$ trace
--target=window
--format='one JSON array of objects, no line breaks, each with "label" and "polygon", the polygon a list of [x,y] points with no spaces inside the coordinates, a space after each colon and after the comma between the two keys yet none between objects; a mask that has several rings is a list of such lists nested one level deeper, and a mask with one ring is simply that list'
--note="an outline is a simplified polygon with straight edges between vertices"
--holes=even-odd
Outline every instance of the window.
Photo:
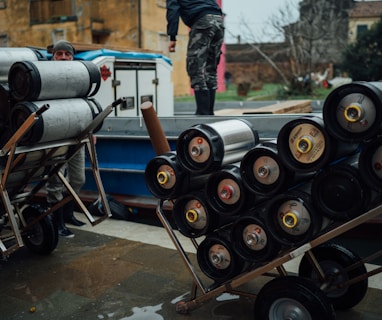
[{"label": "window", "polygon": [[357,39],[366,31],[368,30],[368,26],[366,25],[357,25],[356,34]]},{"label": "window", "polygon": [[0,9],[5,9],[6,7],[6,0],[0,0]]},{"label": "window", "polygon": [[8,35],[6,34],[0,34],[0,47],[8,47]]},{"label": "window", "polygon": [[70,21],[75,21],[77,20],[75,16],[72,16],[72,5],[71,0],[30,0],[30,24],[52,23],[56,23]]}]

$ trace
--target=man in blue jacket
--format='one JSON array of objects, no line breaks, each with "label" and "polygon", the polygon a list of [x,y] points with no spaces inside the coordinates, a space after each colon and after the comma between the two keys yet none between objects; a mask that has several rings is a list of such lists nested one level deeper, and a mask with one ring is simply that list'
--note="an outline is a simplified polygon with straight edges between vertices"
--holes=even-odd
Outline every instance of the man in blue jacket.
[{"label": "man in blue jacket", "polygon": [[213,115],[214,111],[215,95],[217,87],[217,67],[220,60],[221,48],[224,38],[224,28],[222,12],[216,0],[167,0],[167,33],[170,37],[169,48],[169,52],[175,52],[176,40],[179,24],[179,17],[190,29],[187,51],[187,72],[190,78],[191,86],[194,90],[196,105],[196,115]]}]

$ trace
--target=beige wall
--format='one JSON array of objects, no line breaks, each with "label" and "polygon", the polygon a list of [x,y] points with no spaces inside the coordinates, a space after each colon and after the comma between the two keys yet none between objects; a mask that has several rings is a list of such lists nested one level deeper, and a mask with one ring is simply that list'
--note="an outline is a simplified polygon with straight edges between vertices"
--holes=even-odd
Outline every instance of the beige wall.
[{"label": "beige wall", "polygon": [[349,20],[349,30],[348,41],[352,43],[356,41],[357,37],[357,27],[361,25],[367,25],[369,30],[371,27],[371,26],[379,20],[379,17],[375,18],[353,18]]},{"label": "beige wall", "polygon": [[[75,10],[72,14],[77,16],[77,21],[57,23],[50,23],[30,25],[29,6],[30,0],[7,0],[7,7],[0,10],[0,35],[7,35],[8,39],[7,46],[12,47],[21,47],[26,46],[45,47],[54,41],[52,34],[55,29],[63,33],[66,39],[73,42],[92,44],[92,18],[103,19],[102,29],[109,30],[110,34],[102,39],[102,44],[106,46],[118,46],[137,49],[141,39],[141,49],[159,52],[171,58],[173,63],[173,72],[172,77],[175,95],[184,95],[190,92],[189,80],[186,71],[185,59],[188,36],[188,29],[180,22],[180,27],[176,53],[169,54],[167,47],[166,24],[166,17],[165,0],[141,0],[141,35],[139,31],[139,0],[122,1],[118,0],[75,0]],[[70,4],[70,0],[67,0],[66,6]]]}]

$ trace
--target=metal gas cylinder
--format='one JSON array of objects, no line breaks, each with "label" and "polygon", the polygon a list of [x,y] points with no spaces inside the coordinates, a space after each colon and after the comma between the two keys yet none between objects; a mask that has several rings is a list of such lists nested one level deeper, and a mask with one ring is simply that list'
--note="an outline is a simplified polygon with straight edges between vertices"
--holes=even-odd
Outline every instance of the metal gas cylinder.
[{"label": "metal gas cylinder", "polygon": [[237,219],[232,227],[231,236],[234,251],[244,260],[254,263],[260,263],[268,261],[275,257],[281,248],[280,244],[277,242],[269,231],[265,223],[260,217],[255,208],[249,212]]},{"label": "metal gas cylinder", "polygon": [[382,82],[364,82],[360,81],[343,85],[333,90],[324,101],[323,112],[323,118],[331,135],[340,140],[352,142],[366,140],[373,137],[376,134],[381,131],[382,125]]},{"label": "metal gas cylinder", "polygon": [[372,194],[370,189],[361,177],[358,167],[358,157],[354,156],[353,163],[350,161],[327,167],[316,175],[312,180],[311,195],[313,203],[317,210],[330,219],[340,221],[345,221],[353,218],[361,214],[366,211],[370,203]]},{"label": "metal gas cylinder", "polygon": [[0,83],[0,148],[2,148],[7,141],[8,141],[12,134],[9,117],[12,104],[8,85],[4,83]]},{"label": "metal gas cylinder", "polygon": [[382,192],[382,137],[376,137],[368,141],[363,147],[360,153],[358,163],[358,168],[361,176],[367,185],[377,192]]},{"label": "metal gas cylinder", "polygon": [[145,171],[145,182],[148,189],[154,196],[160,199],[174,199],[187,192],[203,187],[208,177],[207,175],[192,175],[181,167],[177,161],[176,152],[169,152],[155,157],[147,163]]},{"label": "metal gas cylinder", "polygon": [[207,234],[222,226],[224,224],[230,221],[227,219],[222,219],[208,204],[206,200],[206,195],[200,191],[194,191],[179,197],[174,204],[172,212],[172,216],[176,225],[177,225],[179,231],[185,236],[191,238],[196,238]]},{"label": "metal gas cylinder", "polygon": [[200,243],[197,249],[197,261],[202,272],[208,277],[219,283],[226,281],[241,273],[247,265],[244,260],[237,255],[233,249],[230,239],[230,234],[229,229],[222,229],[218,231],[210,234]]},{"label": "metal gas cylinder", "polygon": [[255,131],[250,123],[244,120],[239,119],[216,122],[209,124],[200,124],[193,127],[182,132],[178,138],[176,147],[179,163],[187,170],[198,173],[212,172],[225,164],[232,163],[239,161],[245,153],[259,142],[257,131]]},{"label": "metal gas cylinder", "polygon": [[244,186],[240,173],[240,166],[237,164],[228,164],[223,166],[218,170],[212,173],[207,180],[205,187],[206,194],[208,194],[207,200],[210,206],[217,212],[222,215],[232,215],[236,214],[246,205],[254,199],[256,195],[251,195],[251,198],[248,197],[248,192]]},{"label": "metal gas cylinder", "polygon": [[17,170],[13,171],[7,176],[7,180],[5,184],[8,194],[12,196],[24,190],[27,184],[33,184],[37,182],[41,181],[42,177],[49,175],[49,167],[42,166],[38,168],[33,168],[21,170]]},{"label": "metal gas cylinder", "polygon": [[241,161],[240,168],[240,174],[244,184],[249,190],[258,195],[267,196],[276,194],[300,182],[305,179],[309,179],[312,174],[303,174],[287,168],[281,160],[277,148],[277,140],[271,140],[269,141],[263,141],[247,152]]},{"label": "metal gas cylinder", "polygon": [[[19,102],[12,108],[10,118],[12,130],[16,131],[30,115],[44,105],[49,104],[49,109],[41,115],[33,126],[25,135],[20,142],[21,145],[30,145],[45,142],[73,138],[82,133],[93,120],[103,109],[96,100],[91,98],[74,98],[72,99],[62,99],[28,102]],[[95,133],[100,126],[93,131]]]},{"label": "metal gas cylinder", "polygon": [[309,241],[311,239],[321,230],[323,223],[322,215],[317,211],[313,207],[309,193],[297,190],[282,193],[270,200],[267,206],[265,217],[266,224],[273,237],[281,244],[287,247],[297,246]]},{"label": "metal gas cylinder", "polygon": [[55,99],[66,98],[79,98],[92,96],[96,94],[100,86],[101,76],[98,68],[92,61],[82,61],[77,60],[73,61],[22,61],[14,63],[9,70],[8,81],[12,97],[18,101],[31,101]]},{"label": "metal gas cylinder", "polygon": [[11,67],[15,62],[22,61],[29,61],[48,60],[42,53],[37,50],[29,48],[18,48],[0,47],[0,82],[8,82],[8,74]]},{"label": "metal gas cylinder", "polygon": [[322,118],[318,116],[304,116],[290,121],[280,129],[277,140],[277,146],[279,155],[281,160],[287,168],[301,172],[309,172],[316,171],[322,168],[326,165],[340,157],[350,154],[357,150],[359,143],[341,143],[328,134],[327,127]]}]

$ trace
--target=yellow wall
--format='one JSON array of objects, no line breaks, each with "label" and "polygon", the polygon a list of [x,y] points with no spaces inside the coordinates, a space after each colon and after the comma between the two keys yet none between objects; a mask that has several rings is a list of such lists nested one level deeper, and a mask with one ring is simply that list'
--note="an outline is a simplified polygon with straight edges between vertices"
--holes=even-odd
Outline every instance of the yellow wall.
[{"label": "yellow wall", "polygon": [[[127,1],[115,0],[75,0],[73,15],[77,16],[78,20],[58,23],[30,24],[29,7],[30,0],[7,0],[7,7],[0,10],[0,35],[7,35],[8,39],[7,46],[12,47],[34,46],[44,48],[53,42],[52,31],[58,29],[63,31],[66,39],[72,42],[92,44],[92,27],[98,29],[101,25],[102,29],[109,30],[110,34],[102,38],[102,44],[106,46],[118,46],[138,49],[140,43],[142,49],[161,53],[170,57],[173,63],[173,72],[172,77],[175,95],[184,95],[190,92],[189,80],[186,71],[186,51],[188,36],[188,29],[181,22],[179,33],[176,53],[169,54],[167,47],[166,24],[166,9],[164,0],[131,0]],[[139,2],[141,13],[141,35],[139,31]],[[64,0],[64,5],[71,8],[71,0]],[[103,21],[103,23],[91,24],[94,18]]]},{"label": "yellow wall", "polygon": [[348,41],[352,43],[354,43],[357,39],[357,26],[363,25],[367,25],[369,30],[370,30],[371,26],[376,23],[379,19],[379,17],[375,17],[377,18],[353,18],[349,20],[349,30]]}]

